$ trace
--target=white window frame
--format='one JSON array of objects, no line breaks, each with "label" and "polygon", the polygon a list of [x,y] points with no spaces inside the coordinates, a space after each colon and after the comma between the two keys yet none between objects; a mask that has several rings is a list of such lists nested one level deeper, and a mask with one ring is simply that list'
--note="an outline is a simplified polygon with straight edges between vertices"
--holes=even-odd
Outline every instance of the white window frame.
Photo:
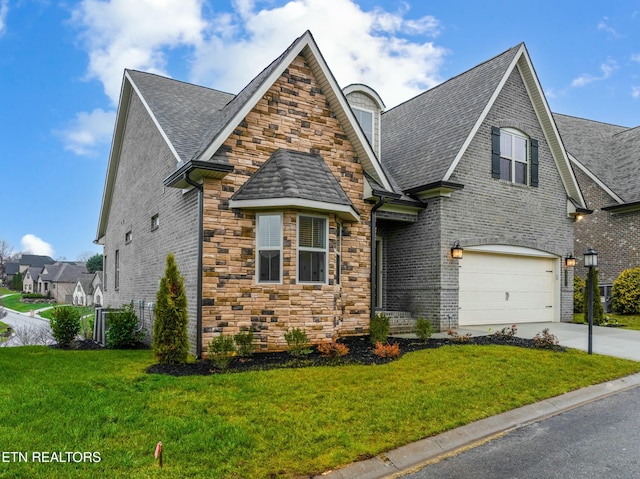
[{"label": "white window frame", "polygon": [[[374,147],[376,140],[376,112],[372,110],[366,108],[353,106],[352,110],[357,121],[366,137],[369,141],[371,146]],[[367,136],[365,131],[359,118],[358,112],[366,113],[371,115],[371,139]]]},{"label": "white window frame", "polygon": [[[501,144],[500,149],[501,166],[500,168],[502,181],[507,181],[514,184],[525,185],[529,185],[530,181],[530,140],[528,136],[522,132],[513,128],[500,128],[500,140]],[[515,157],[515,142],[514,138],[518,138],[525,141],[525,160],[523,161]],[[518,182],[516,180],[516,162],[525,165],[525,179],[524,183]],[[508,134],[511,138],[511,147],[512,155],[510,156],[506,155],[503,151],[502,145],[503,137]],[[510,163],[510,179],[502,178],[502,159],[508,160]]]},{"label": "white window frame", "polygon": [[[283,276],[283,236],[284,226],[282,213],[265,213],[256,215],[256,235],[255,246],[256,244],[255,252],[255,282],[258,284],[282,284]],[[271,217],[275,216],[279,217],[280,223],[280,236],[279,234],[280,243],[278,248],[274,247],[260,247],[259,242],[260,219],[266,217]],[[260,252],[264,250],[267,251],[279,251],[280,255],[279,268],[279,281],[260,281]]]},{"label": "white window frame", "polygon": [[[302,284],[328,284],[329,260],[329,217],[324,215],[305,214],[301,213],[297,215],[296,228],[296,282]],[[302,247],[300,245],[300,219],[303,217],[323,219],[325,223],[324,232],[325,244],[324,248]],[[300,251],[321,252],[325,252],[324,265],[324,281],[302,281],[299,276],[300,270]]]},{"label": "white window frame", "polygon": [[335,282],[336,285],[340,285],[342,281],[342,243],[343,229],[343,225],[341,221],[336,221],[336,247],[335,251],[336,259],[336,270],[334,274]]}]

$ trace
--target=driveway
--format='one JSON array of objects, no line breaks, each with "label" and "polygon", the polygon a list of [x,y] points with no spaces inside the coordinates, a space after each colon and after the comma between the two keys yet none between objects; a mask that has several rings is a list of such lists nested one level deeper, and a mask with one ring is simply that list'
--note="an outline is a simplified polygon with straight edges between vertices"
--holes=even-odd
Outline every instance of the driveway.
[{"label": "driveway", "polygon": [[[593,353],[612,356],[640,361],[640,331],[622,328],[593,326]],[[517,324],[517,336],[530,339],[546,328],[559,339],[560,345],[585,351],[588,351],[588,325],[569,323],[547,322],[549,323],[527,323]],[[502,324],[498,325],[466,326],[457,330],[461,334],[469,332],[475,335],[492,333],[510,325]]]}]

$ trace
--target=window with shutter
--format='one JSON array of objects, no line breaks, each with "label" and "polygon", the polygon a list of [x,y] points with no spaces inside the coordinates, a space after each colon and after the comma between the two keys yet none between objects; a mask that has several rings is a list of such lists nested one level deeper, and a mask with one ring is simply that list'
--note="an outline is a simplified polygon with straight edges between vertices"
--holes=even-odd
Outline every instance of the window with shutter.
[{"label": "window with shutter", "polygon": [[326,283],[327,260],[328,254],[327,248],[328,242],[327,218],[311,216],[298,216],[298,282]]},{"label": "window with shutter", "polygon": [[509,128],[503,129],[492,127],[492,177],[514,183],[525,185],[538,186],[538,144],[537,140],[529,139],[523,134],[517,130]]},{"label": "window with shutter", "polygon": [[281,281],[282,234],[282,215],[278,214],[257,215],[256,251],[257,277],[259,283],[277,283]]}]

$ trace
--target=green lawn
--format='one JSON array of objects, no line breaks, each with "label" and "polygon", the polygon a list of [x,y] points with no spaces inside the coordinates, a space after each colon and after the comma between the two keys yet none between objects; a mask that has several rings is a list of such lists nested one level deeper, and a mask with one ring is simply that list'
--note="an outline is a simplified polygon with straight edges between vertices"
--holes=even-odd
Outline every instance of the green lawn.
[{"label": "green lawn", "polygon": [[[88,315],[92,315],[94,311],[94,307],[80,306],[71,306],[75,309],[77,309],[80,311],[81,317],[87,316]],[[54,308],[52,308],[39,313],[40,316],[47,319],[52,319],[53,309]]]},{"label": "green lawn", "polygon": [[15,311],[22,312],[28,312],[32,310],[36,310],[50,306],[54,306],[57,304],[54,302],[50,303],[36,304],[21,303],[20,300],[22,296],[20,293],[15,293],[10,296],[0,299],[0,306],[4,306]]},{"label": "green lawn", "polygon": [[11,290],[10,290],[5,287],[0,287],[0,296],[6,295],[8,294],[12,294],[16,292]]},{"label": "green lawn", "polygon": [[[12,478],[173,478],[177,477],[246,479],[271,477],[294,478],[328,470],[399,446],[489,416],[565,392],[640,371],[640,363],[571,350],[565,353],[500,346],[466,345],[414,352],[388,365],[321,367],[264,371],[194,377],[173,377],[147,374],[143,371],[153,362],[149,351],[66,351],[42,347],[0,348],[0,385],[0,399],[6,412],[0,422],[0,443],[5,451],[25,452],[29,462],[3,463],[0,476]],[[62,463],[32,462],[32,453],[42,451],[98,453],[100,462]],[[157,441],[164,442],[164,467],[160,469],[153,455]]]},{"label": "green lawn", "polygon": [[[640,315],[625,315],[613,313],[605,313],[605,317],[609,318],[609,323],[616,324],[616,320],[619,327],[624,327],[625,329],[636,330],[640,330]],[[578,323],[584,323],[584,317],[583,313],[577,313],[573,315],[573,322]]]}]

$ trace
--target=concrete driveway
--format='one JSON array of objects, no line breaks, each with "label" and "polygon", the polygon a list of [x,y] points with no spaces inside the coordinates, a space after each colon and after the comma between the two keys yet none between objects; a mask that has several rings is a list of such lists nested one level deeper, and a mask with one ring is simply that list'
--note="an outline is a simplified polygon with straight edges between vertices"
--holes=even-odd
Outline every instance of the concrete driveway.
[{"label": "concrete driveway", "polygon": [[[630,330],[623,328],[593,326],[593,353],[618,357],[640,361],[640,331]],[[588,326],[579,324],[551,322],[545,323],[527,323],[517,324],[517,336],[530,339],[546,328],[559,339],[561,345],[568,347],[588,351]],[[457,330],[461,334],[470,333],[474,335],[489,334],[511,325],[495,325],[466,326]]]}]

